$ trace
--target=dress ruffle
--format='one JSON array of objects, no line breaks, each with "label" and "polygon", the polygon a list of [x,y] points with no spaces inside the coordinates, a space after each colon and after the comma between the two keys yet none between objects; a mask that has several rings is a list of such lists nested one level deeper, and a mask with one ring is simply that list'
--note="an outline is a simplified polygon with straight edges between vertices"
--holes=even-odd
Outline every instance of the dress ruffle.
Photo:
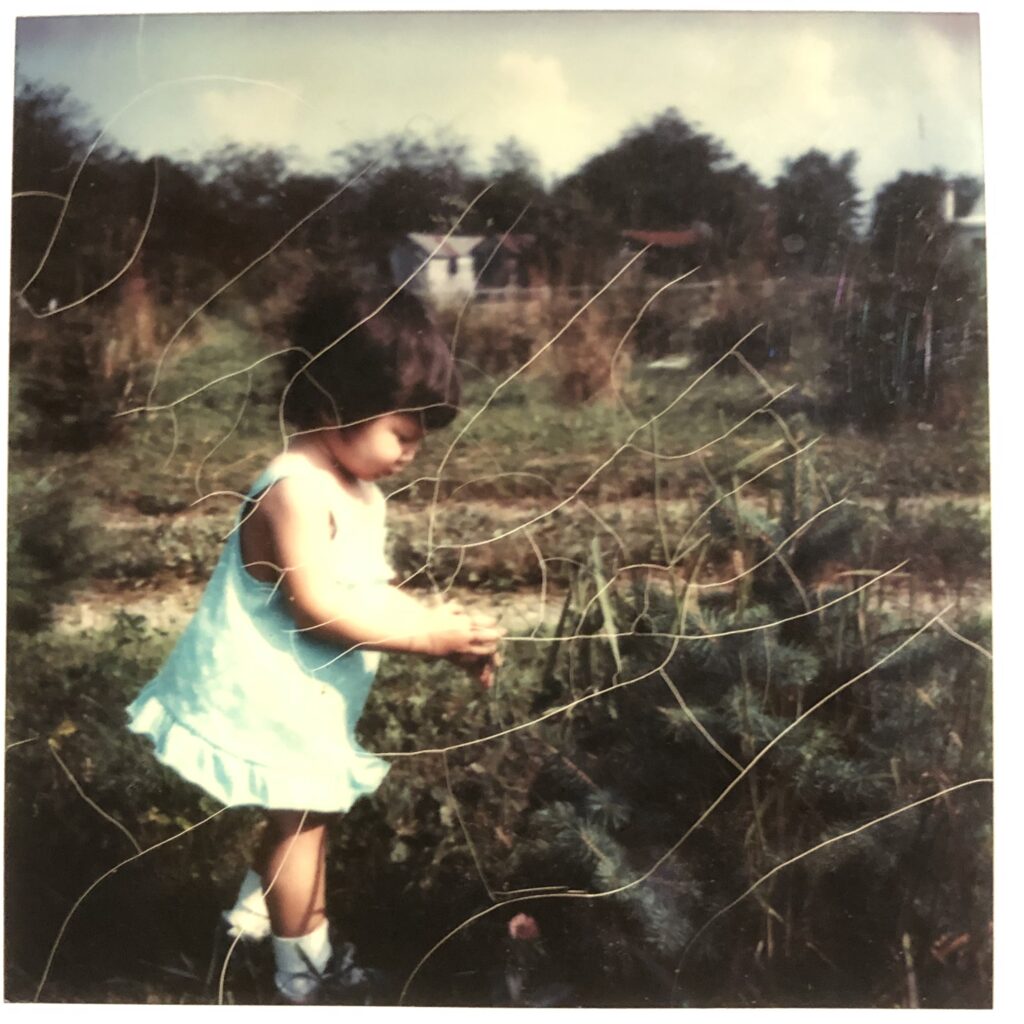
[{"label": "dress ruffle", "polygon": [[390,768],[388,762],[354,746],[340,771],[338,762],[311,773],[307,765],[301,770],[290,771],[251,761],[218,747],[177,720],[157,698],[143,694],[128,708],[129,730],[152,739],[159,760],[227,806],[257,805],[269,808],[334,812],[346,812],[359,797],[375,792]]}]

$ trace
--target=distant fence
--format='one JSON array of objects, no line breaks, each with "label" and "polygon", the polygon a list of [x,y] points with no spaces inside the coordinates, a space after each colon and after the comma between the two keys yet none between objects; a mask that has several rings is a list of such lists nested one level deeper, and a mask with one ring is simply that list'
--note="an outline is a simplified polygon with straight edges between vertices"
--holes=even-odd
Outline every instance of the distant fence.
[{"label": "distant fence", "polygon": [[[540,286],[526,287],[516,286],[494,287],[477,287],[471,295],[472,302],[483,304],[512,304],[538,302],[562,299],[583,302],[592,297],[602,287],[597,284],[567,286]],[[699,298],[711,300],[719,286],[718,281],[689,283],[685,282],[673,286],[673,292],[688,292]],[[639,287],[634,283],[624,284],[615,283],[608,290],[629,291],[651,295],[657,286]]]}]

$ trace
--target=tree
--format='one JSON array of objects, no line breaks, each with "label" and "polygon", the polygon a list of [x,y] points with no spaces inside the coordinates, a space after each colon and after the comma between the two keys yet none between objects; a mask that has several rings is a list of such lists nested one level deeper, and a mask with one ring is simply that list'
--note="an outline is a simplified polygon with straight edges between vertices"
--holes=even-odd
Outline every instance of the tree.
[{"label": "tree", "polygon": [[777,213],[777,230],[784,251],[794,264],[812,273],[822,273],[838,270],[842,255],[855,237],[861,203],[857,197],[858,189],[852,175],[858,158],[854,151],[848,151],[835,160],[819,150],[811,149],[796,159],[786,162],[783,173],[775,180],[775,198]]},{"label": "tree", "polygon": [[69,98],[69,89],[47,87],[41,84],[29,82],[22,84],[15,99],[12,159],[12,174],[15,193],[21,190],[65,187],[73,173],[75,161],[84,155],[88,145],[88,133],[80,123],[84,116],[84,109]]},{"label": "tree", "polygon": [[492,178],[498,180],[504,176],[513,175],[528,181],[533,185],[540,186],[541,182],[538,157],[521,144],[516,137],[510,136],[496,146],[491,158],[490,170]]},{"label": "tree", "polygon": [[870,235],[871,249],[881,269],[897,275],[904,271],[911,272],[929,255],[933,258],[948,240],[948,225],[943,211],[948,184],[941,173],[933,172],[929,174],[902,172],[897,179],[882,186],[875,197],[875,206]]},{"label": "tree", "polygon": [[[12,266],[15,289],[23,288],[30,278],[39,282],[27,298],[40,306],[56,295],[62,302],[100,284],[108,269],[104,260],[115,248],[126,222],[122,179],[111,188],[110,176],[120,178],[116,166],[124,157],[105,145],[88,152],[95,131],[85,124],[85,109],[69,98],[69,90],[28,83],[22,85],[15,100],[12,163],[14,200],[12,216]],[[78,178],[72,202],[65,211],[63,202],[87,153],[91,157]],[[59,224],[60,240],[47,255],[44,268],[41,261]]]},{"label": "tree", "polygon": [[[900,419],[927,417],[936,422],[962,420],[971,397],[964,383],[983,379],[985,330],[984,280],[973,260],[956,245],[954,228],[947,218],[947,181],[939,171],[926,174],[904,172],[877,192],[866,261],[843,281],[840,292],[822,317],[834,345],[828,373],[833,387],[832,406],[838,417],[879,430]],[[964,206],[975,191],[971,179],[952,186]]]},{"label": "tree", "polygon": [[[975,177],[962,175],[949,180],[940,169],[927,174],[903,172],[894,180],[882,186],[877,194],[870,236],[872,250],[880,264],[894,273],[919,267],[923,261],[941,259],[951,236],[950,219],[965,216],[974,208],[983,190],[982,183]],[[947,196],[951,189],[953,194],[953,209],[947,209]]]},{"label": "tree", "polygon": [[583,167],[560,186],[558,195],[564,197],[574,192],[582,193],[594,207],[604,212],[617,228],[679,228],[706,221],[726,242],[727,255],[735,255],[754,224],[758,223],[756,206],[762,186],[747,168],[736,163],[720,141],[693,128],[673,107],[656,116],[649,125],[634,127],[614,146],[586,162]]},{"label": "tree", "polygon": [[[332,154],[339,160],[339,180],[355,179],[345,199],[348,231],[363,262],[375,265],[379,274],[389,277],[388,252],[408,232],[445,232],[464,214],[471,199],[483,187],[480,179],[470,173],[466,144],[460,139],[439,132],[432,141],[421,136],[395,134],[356,143]],[[482,227],[479,213],[472,212],[462,220],[460,231],[467,232]]]},{"label": "tree", "polygon": [[538,219],[537,215],[547,197],[540,175],[538,159],[533,153],[523,147],[516,138],[510,137],[497,145],[491,158],[490,171],[491,188],[478,205],[480,215],[490,229],[502,233],[520,218],[516,231],[526,231]]}]

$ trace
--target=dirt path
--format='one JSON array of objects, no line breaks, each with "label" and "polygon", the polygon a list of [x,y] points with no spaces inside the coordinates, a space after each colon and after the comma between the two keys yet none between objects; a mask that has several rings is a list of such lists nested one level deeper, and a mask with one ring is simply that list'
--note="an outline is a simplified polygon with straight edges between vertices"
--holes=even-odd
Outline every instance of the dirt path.
[{"label": "dirt path", "polygon": [[[151,628],[174,634],[184,628],[199,602],[203,588],[201,584],[176,580],[173,585],[156,588],[118,588],[110,585],[85,588],[75,593],[73,600],[57,606],[54,612],[55,627],[59,632],[72,633],[110,628],[121,613],[144,617]],[[948,619],[955,623],[974,616],[991,614],[991,593],[987,580],[969,581],[958,595],[940,581],[914,585],[905,577],[882,583],[880,597],[884,606],[914,618],[929,616],[952,604]],[[544,594],[539,588],[490,593],[476,588],[454,587],[447,596],[469,607],[485,609],[499,616],[501,623],[513,637],[527,635],[542,625],[549,629],[556,627],[565,597],[565,590],[552,588]]]},{"label": "dirt path", "polygon": [[[175,633],[182,629],[196,608],[202,592],[203,584],[169,576],[160,580],[98,581],[80,589],[54,611],[59,631],[74,632],[109,628],[121,612],[144,617],[153,629]],[[454,587],[450,595],[467,605],[494,608],[511,635],[527,634],[543,623],[551,627],[557,622],[565,591],[554,589],[544,595],[539,588],[523,587],[493,593],[474,586]],[[211,524],[221,519],[228,530],[231,516],[212,516],[202,513],[147,516],[110,507],[104,514],[105,528],[132,537],[131,543],[149,543],[154,535],[193,525]],[[907,579],[893,579],[882,584],[885,604],[916,614],[937,611],[957,597],[942,581],[919,581],[913,588]],[[468,525],[477,533],[514,525],[538,510],[535,502],[473,502],[474,521]],[[590,507],[599,516],[627,523],[652,515],[652,503],[647,497],[618,502],[596,503]],[[991,596],[987,579],[968,582],[959,597],[955,618],[991,611]],[[422,509],[396,501],[389,508],[390,529],[398,536],[421,533]],[[918,513],[947,502],[986,512],[989,497],[950,493],[904,503]],[[480,579],[487,579],[496,567],[480,566]],[[195,533],[181,536],[188,547]],[[677,512],[680,502],[672,502]],[[863,504],[877,505],[870,499]]]},{"label": "dirt path", "polygon": [[[199,603],[203,588],[201,584],[177,580],[173,587],[120,589],[109,586],[97,586],[76,591],[73,600],[59,605],[54,610],[55,627],[60,632],[71,633],[109,629],[121,613],[144,617],[151,628],[174,634],[184,628]],[[490,594],[472,588],[454,587],[448,596],[468,607],[486,609],[499,616],[502,625],[513,635],[528,634],[542,623],[552,628],[557,624],[565,593],[552,591],[543,596],[540,590],[522,590]]]}]

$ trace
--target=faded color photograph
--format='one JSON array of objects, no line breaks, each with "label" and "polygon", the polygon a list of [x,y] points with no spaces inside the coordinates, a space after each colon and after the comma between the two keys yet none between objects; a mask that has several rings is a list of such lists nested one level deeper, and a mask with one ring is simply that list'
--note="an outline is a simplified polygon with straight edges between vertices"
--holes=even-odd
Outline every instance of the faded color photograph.
[{"label": "faded color photograph", "polygon": [[651,1008],[984,1008],[992,1006],[992,736],[988,343],[980,31],[978,14],[575,11],[34,16],[16,20],[10,253],[4,999],[16,1003]]}]

